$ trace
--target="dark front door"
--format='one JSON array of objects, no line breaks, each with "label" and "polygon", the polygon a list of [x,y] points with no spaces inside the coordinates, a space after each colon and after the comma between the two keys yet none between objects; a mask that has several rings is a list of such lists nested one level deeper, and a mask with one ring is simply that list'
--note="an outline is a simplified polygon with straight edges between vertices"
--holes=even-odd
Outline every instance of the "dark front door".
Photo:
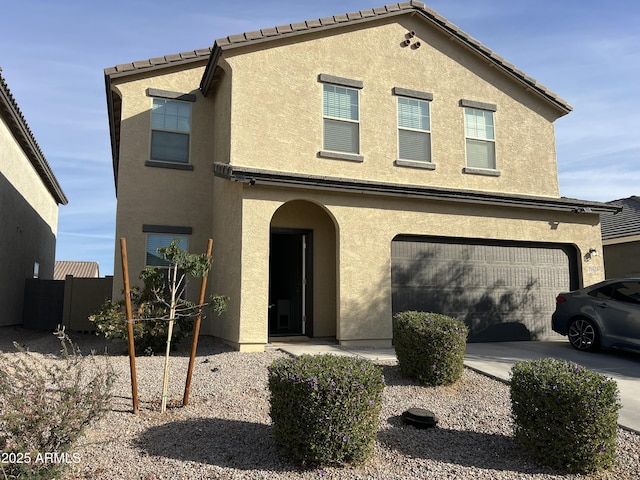
[{"label": "dark front door", "polygon": [[273,336],[278,335],[311,335],[311,325],[309,316],[311,291],[309,280],[311,276],[310,268],[311,248],[310,239],[311,235],[310,231],[292,230],[277,230],[273,229],[271,234],[270,257],[269,312],[269,334]]}]

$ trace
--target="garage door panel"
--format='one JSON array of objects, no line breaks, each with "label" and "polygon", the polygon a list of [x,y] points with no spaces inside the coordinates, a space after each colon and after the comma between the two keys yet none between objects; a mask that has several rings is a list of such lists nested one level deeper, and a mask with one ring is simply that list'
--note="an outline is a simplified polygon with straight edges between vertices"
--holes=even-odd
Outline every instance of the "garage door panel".
[{"label": "garage door panel", "polygon": [[494,242],[490,244],[459,239],[428,239],[395,239],[392,245],[392,284],[394,313],[406,310],[432,311],[463,319],[470,328],[470,341],[514,340],[556,337],[550,328],[550,318],[555,308],[555,297],[559,291],[575,288],[576,266],[575,249],[567,246],[507,242]]}]

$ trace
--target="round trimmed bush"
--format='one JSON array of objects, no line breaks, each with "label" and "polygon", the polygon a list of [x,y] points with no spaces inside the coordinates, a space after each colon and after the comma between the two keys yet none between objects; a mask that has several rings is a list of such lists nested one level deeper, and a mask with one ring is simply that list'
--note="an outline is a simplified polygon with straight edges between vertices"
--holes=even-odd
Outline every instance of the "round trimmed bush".
[{"label": "round trimmed bush", "polygon": [[421,384],[429,386],[447,385],[452,384],[459,380],[462,376],[468,329],[464,322],[442,314],[412,311],[405,311],[395,315],[393,327],[394,339],[394,346],[401,373],[406,376],[416,380]]},{"label": "round trimmed bush", "polygon": [[329,465],[360,464],[366,461],[372,453],[379,424],[384,380],[381,369],[368,360],[363,358],[328,355],[303,355],[299,357],[278,359],[269,366],[268,380],[270,395],[270,414],[272,419],[274,438],[281,453],[307,465]]},{"label": "round trimmed bush", "polygon": [[542,464],[575,473],[589,473],[608,468],[613,465],[616,453],[618,411],[621,407],[617,385],[614,380],[571,362],[550,358],[519,362],[512,367],[511,382],[511,401],[516,437]]}]

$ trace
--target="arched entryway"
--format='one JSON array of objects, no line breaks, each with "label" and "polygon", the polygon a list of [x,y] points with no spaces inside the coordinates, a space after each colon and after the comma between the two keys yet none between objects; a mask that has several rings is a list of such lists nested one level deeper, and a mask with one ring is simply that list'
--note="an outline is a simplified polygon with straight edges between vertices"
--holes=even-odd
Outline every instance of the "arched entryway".
[{"label": "arched entryway", "polygon": [[274,213],[271,223],[269,270],[269,338],[304,337],[336,337],[336,294],[336,229],[333,219],[323,207],[313,202],[302,200],[294,200],[284,204]]}]

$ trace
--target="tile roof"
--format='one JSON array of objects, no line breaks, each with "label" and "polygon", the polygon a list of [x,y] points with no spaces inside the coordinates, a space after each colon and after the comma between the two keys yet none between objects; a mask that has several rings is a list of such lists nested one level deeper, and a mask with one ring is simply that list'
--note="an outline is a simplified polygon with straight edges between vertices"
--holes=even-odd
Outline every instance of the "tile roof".
[{"label": "tile roof", "polygon": [[632,197],[612,201],[607,203],[622,205],[622,211],[614,215],[601,215],[601,231],[603,240],[608,240],[640,235],[640,197],[636,196],[630,196]]},{"label": "tile roof", "polygon": [[210,57],[212,47],[157,57],[145,60],[141,60],[117,65],[104,70],[105,76],[116,78],[121,75],[136,73],[142,70],[148,70],[167,67],[177,64],[181,65],[192,62],[206,60]]},{"label": "tile roof", "polygon": [[206,94],[213,79],[214,68],[221,51],[255,42],[272,40],[276,37],[296,35],[319,29],[331,28],[348,23],[366,22],[376,18],[392,16],[415,12],[420,13],[422,17],[475,51],[489,59],[492,63],[553,103],[567,114],[573,110],[572,106],[553,92],[520,70],[477,40],[443,17],[420,1],[413,0],[406,2],[396,3],[370,9],[279,26],[230,36],[216,40],[212,52],[213,56],[205,72],[201,86],[201,90]]},{"label": "tile roof", "polygon": [[99,277],[99,266],[98,262],[84,261],[56,261],[54,267],[54,280],[64,280],[68,274],[78,278],[95,278]]},{"label": "tile roof", "polygon": [[39,146],[20,109],[5,80],[2,75],[2,70],[0,67],[0,114],[5,120],[11,131],[52,196],[58,204],[66,205],[68,201],[60,185]]},{"label": "tile roof", "polygon": [[414,13],[420,14],[423,18],[473,50],[484,56],[495,65],[558,107],[566,114],[574,109],[569,103],[510,63],[477,40],[443,17],[420,1],[412,0],[354,12],[298,22],[232,35],[217,39],[212,47],[123,64],[105,69],[105,76],[113,78],[150,69],[161,68],[173,65],[203,60],[210,57],[200,88],[206,95],[214,79],[214,73],[218,58],[224,50],[259,42],[269,41],[287,36],[299,35],[319,30],[339,27],[344,25],[365,22],[378,18]]}]

